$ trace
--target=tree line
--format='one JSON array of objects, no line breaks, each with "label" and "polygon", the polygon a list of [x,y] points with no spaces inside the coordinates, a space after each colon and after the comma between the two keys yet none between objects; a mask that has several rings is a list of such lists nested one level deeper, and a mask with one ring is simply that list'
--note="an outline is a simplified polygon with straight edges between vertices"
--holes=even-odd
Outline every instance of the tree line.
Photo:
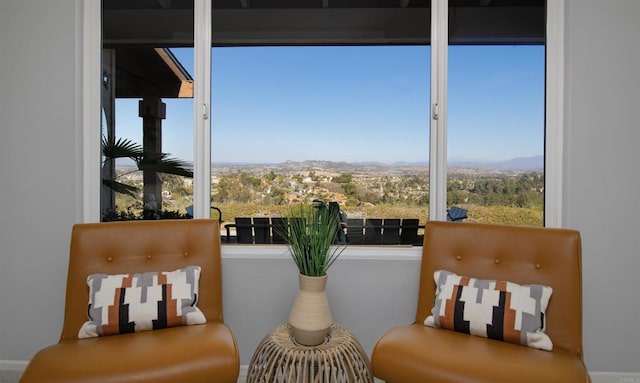
[{"label": "tree line", "polygon": [[[430,195],[428,174],[376,175],[367,175],[348,173],[321,175],[315,172],[288,174],[281,174],[271,171],[264,174],[252,174],[245,170],[213,177],[211,203],[222,210],[225,221],[232,221],[237,216],[269,215],[280,216],[290,202],[309,202],[314,199],[340,202],[341,208],[353,214],[369,217],[384,217],[419,218],[423,224],[427,216]],[[468,173],[450,173],[447,182],[447,206],[457,205],[469,209],[469,221],[541,225],[543,206],[544,176],[540,171],[515,174]],[[162,174],[164,195],[161,218],[187,218],[187,207],[193,204],[192,186],[182,177]],[[140,219],[142,215],[142,199],[134,196],[118,194],[116,198],[117,209],[104,220],[121,220]]]},{"label": "tree line", "polygon": [[[306,174],[283,175],[272,172],[259,176],[244,172],[222,175],[212,187],[212,201],[219,204],[232,203],[253,203],[261,205],[284,205],[291,201],[290,194],[296,194],[303,198],[317,198],[326,199],[330,196],[340,195],[347,205],[354,206],[365,204],[375,204],[418,206],[429,206],[429,182],[428,175],[404,175],[366,176],[343,173],[330,177],[319,177],[313,172]],[[513,175],[503,174],[450,174],[447,183],[447,196],[448,204],[452,205],[464,203],[485,206],[494,205],[531,208],[543,205],[544,178],[542,172],[531,172]]]}]

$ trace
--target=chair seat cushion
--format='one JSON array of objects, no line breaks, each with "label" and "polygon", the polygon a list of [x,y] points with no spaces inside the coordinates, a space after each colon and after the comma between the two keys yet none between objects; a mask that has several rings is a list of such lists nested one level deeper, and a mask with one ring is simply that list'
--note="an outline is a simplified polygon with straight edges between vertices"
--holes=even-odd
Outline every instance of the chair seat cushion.
[{"label": "chair seat cushion", "polygon": [[460,333],[414,324],[407,326],[402,326],[391,329],[380,339],[373,352],[372,365],[375,376],[380,379],[395,383],[436,382],[485,382],[489,383],[515,381],[520,383],[587,382],[588,377],[586,368],[578,356],[559,349],[550,352],[485,338],[475,337]]},{"label": "chair seat cushion", "polygon": [[156,383],[175,382],[222,382],[235,383],[238,375],[239,367],[235,341],[230,330],[226,325],[215,322],[200,325],[177,327],[145,332],[77,340],[64,340],[57,344],[39,351],[32,359],[22,377],[21,383],[33,382],[66,383],[79,382],[105,383],[126,382],[152,382]]}]

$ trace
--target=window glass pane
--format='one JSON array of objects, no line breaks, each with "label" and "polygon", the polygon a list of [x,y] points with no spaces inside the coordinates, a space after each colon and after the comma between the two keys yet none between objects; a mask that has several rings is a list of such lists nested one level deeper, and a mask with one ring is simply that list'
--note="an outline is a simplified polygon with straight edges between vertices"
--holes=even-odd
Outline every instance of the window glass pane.
[{"label": "window glass pane", "polygon": [[[448,98],[448,169],[447,192],[448,219],[475,222],[486,222],[521,225],[543,226],[543,219],[545,111],[544,107],[545,75],[545,51],[543,39],[524,36],[525,32],[512,28],[514,35],[495,37],[489,32],[481,38],[487,42],[506,41],[511,44],[449,45]],[[536,18],[537,31],[544,30],[544,18]],[[473,14],[473,8],[458,12],[462,22],[464,13]],[[490,12],[486,8],[478,7],[476,12]],[[452,29],[463,28],[454,23]],[[478,13],[480,20],[484,13]]]},{"label": "window glass pane", "polygon": [[193,123],[193,1],[164,2],[104,0],[103,5],[103,23],[102,166],[101,216],[103,221],[141,219],[188,218],[192,203]]},{"label": "window glass pane", "polygon": [[[413,225],[424,224],[428,215],[429,101],[429,45],[409,46],[345,46],[225,47],[213,48],[212,57],[212,204],[222,211],[223,220],[230,228],[230,242],[244,241],[235,235],[236,218],[277,218],[286,213],[287,206],[293,203],[310,203],[315,199],[337,203],[349,220],[347,232],[351,244],[400,243],[400,235],[391,236],[404,218]],[[362,227],[368,224],[389,226],[387,240],[382,236],[368,237]],[[422,244],[416,236],[410,243]]]}]

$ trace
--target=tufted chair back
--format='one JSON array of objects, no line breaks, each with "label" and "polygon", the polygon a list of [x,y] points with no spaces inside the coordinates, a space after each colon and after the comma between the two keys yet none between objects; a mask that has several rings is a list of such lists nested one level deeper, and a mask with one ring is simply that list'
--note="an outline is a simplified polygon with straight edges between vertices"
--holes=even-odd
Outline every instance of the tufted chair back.
[{"label": "tufted chair back", "polygon": [[418,306],[415,321],[421,324],[430,313],[435,294],[434,270],[445,269],[460,275],[465,275],[485,279],[504,280],[522,284],[543,284],[553,287],[553,292],[547,311],[547,333],[553,341],[554,347],[570,352],[582,359],[582,338],[581,241],[579,231],[564,229],[540,228],[486,224],[442,222],[431,221],[427,223],[425,231]]},{"label": "tufted chair back", "polygon": [[87,276],[94,273],[116,274],[155,271],[170,271],[190,265],[199,265],[201,270],[198,305],[209,322],[223,322],[221,284],[220,236],[217,220],[161,220],[157,221],[136,221],[82,224],[76,224],[72,229],[64,321],[61,340],[77,338],[78,331],[87,318],[88,289],[87,284]]}]

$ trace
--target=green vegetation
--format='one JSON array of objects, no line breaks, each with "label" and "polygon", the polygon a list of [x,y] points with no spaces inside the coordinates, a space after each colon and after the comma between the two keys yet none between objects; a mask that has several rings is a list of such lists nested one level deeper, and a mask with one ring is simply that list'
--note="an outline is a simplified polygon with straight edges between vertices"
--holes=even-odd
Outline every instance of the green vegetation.
[{"label": "green vegetation", "polygon": [[[137,167],[134,171],[150,170],[156,172],[192,178],[194,173],[189,169],[186,162],[171,157],[170,154],[145,151],[142,146],[127,139],[103,136],[101,142],[103,158],[102,165],[103,169],[112,166],[112,161],[121,158],[127,158],[134,161]],[[109,188],[118,193],[135,197],[140,188],[117,179],[130,173],[116,172],[115,178],[103,178],[102,183]]]},{"label": "green vegetation", "polygon": [[[158,219],[185,219],[190,217],[187,214],[186,207],[193,204],[192,200],[193,192],[191,177],[185,177],[162,173],[158,175],[163,186],[162,201],[162,208],[157,214]],[[116,209],[106,211],[102,217],[102,221],[113,221],[136,220],[148,219],[148,211],[143,210],[142,182],[141,171],[132,172],[128,171],[118,170],[117,176],[122,178],[131,188],[133,192],[125,194],[119,193],[115,196]]]},{"label": "green vegetation", "polygon": [[[412,169],[394,172],[372,171],[365,172],[351,171],[284,171],[243,168],[237,168],[218,173],[212,179],[212,205],[221,209],[224,223],[233,222],[235,217],[273,217],[286,216],[288,205],[295,203],[309,203],[314,199],[339,202],[341,210],[351,218],[417,218],[425,225],[428,216],[429,202],[429,181],[427,168]],[[447,195],[448,203],[468,210],[468,222],[488,222],[532,226],[542,226],[544,178],[541,172],[514,173],[453,169],[448,176]],[[184,178],[172,175],[163,175],[163,205],[164,210],[181,212],[192,203],[192,186]],[[118,211],[134,213],[141,208],[141,200],[119,194],[116,200]],[[212,209],[212,218],[218,218],[217,212]],[[134,179],[129,179],[132,185],[137,186]]]},{"label": "green vegetation", "polygon": [[[182,186],[176,183],[176,179],[193,178],[193,173],[186,162],[174,158],[169,154],[145,150],[142,146],[127,139],[103,136],[101,143],[103,156],[102,161],[102,170],[101,217],[102,221],[145,219],[186,218],[185,214],[179,211],[167,211],[161,194],[155,189],[158,184],[166,191],[171,198],[172,194],[182,192]],[[115,159],[127,158],[135,162],[135,168],[124,171],[118,168],[114,173]],[[153,180],[142,181],[143,171],[153,176]],[[152,191],[146,191],[145,181]],[[160,207],[158,201],[163,201]]]}]

